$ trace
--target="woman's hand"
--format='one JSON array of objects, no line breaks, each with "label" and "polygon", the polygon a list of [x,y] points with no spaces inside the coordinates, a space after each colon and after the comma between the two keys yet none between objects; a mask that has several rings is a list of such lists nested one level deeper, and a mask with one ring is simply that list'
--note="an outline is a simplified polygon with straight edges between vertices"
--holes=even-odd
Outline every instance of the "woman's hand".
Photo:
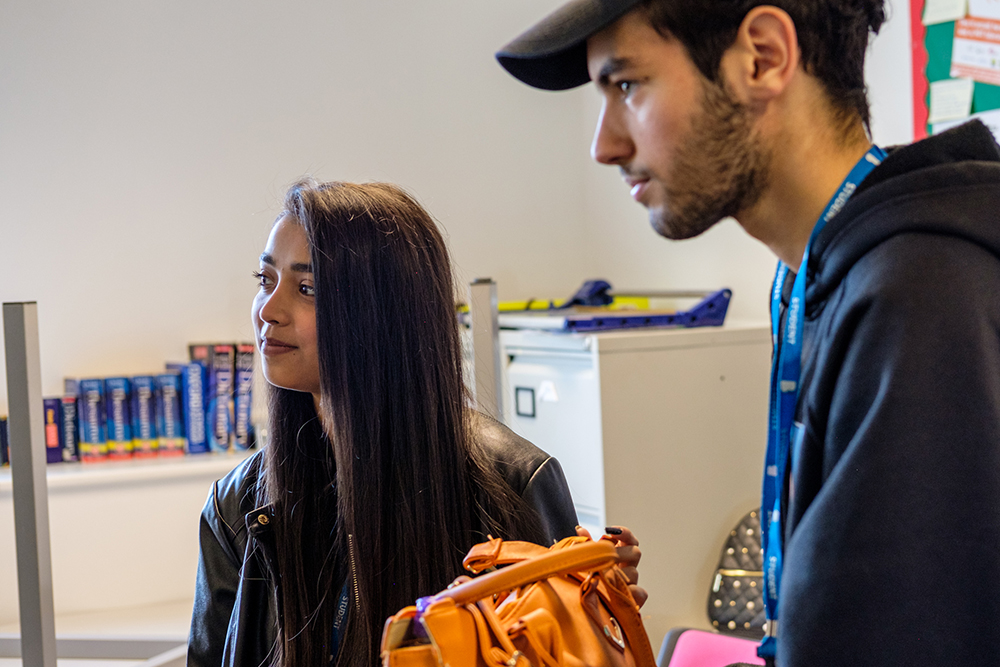
[{"label": "woman's hand", "polygon": [[[641,557],[638,540],[629,528],[617,526],[608,526],[605,536],[611,538],[618,553],[619,559],[619,566],[628,579],[630,591],[638,606],[642,607],[648,597],[648,593],[642,588],[638,586],[638,574],[637,567]],[[577,534],[593,539],[588,531],[581,526],[577,526]]]}]

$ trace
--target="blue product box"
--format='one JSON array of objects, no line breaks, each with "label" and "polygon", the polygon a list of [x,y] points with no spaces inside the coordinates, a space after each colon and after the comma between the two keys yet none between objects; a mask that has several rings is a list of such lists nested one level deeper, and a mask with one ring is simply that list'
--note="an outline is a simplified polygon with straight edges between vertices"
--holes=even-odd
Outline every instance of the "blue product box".
[{"label": "blue product box", "polygon": [[7,417],[0,417],[0,465],[9,465],[9,451],[8,426]]},{"label": "blue product box", "polygon": [[189,363],[183,362],[165,362],[165,372],[168,374],[176,374],[180,377],[182,375],[188,364]]},{"label": "blue product box", "polygon": [[100,379],[83,379],[78,382],[79,394],[77,407],[79,415],[79,450],[81,462],[94,462],[103,460],[107,457],[108,451],[106,439],[104,399],[104,382]]},{"label": "blue product box", "polygon": [[59,433],[61,418],[61,398],[43,398],[44,437],[47,463],[53,463],[62,462],[62,453]]},{"label": "blue product box", "polygon": [[156,422],[156,384],[153,376],[136,376],[131,379],[131,403],[130,407],[132,432],[133,457],[140,458],[148,458],[158,455],[158,446]]},{"label": "blue product box", "polygon": [[61,397],[61,412],[60,416],[61,424],[59,432],[62,457],[63,462],[71,462],[79,460],[78,441],[77,408],[77,395]]},{"label": "blue product box", "polygon": [[253,375],[255,347],[253,343],[241,343],[236,345],[236,366],[234,412],[234,431],[235,449],[240,450],[248,450],[254,446],[254,436],[251,419]]},{"label": "blue product box", "polygon": [[171,456],[184,455],[185,445],[183,412],[181,408],[182,382],[180,373],[166,373],[155,376],[155,403],[156,427],[159,445],[158,450],[159,456]]},{"label": "blue product box", "polygon": [[233,401],[235,353],[235,346],[231,344],[219,344],[210,346],[208,367],[207,390],[207,433],[210,450],[214,452],[227,452],[231,449],[234,436],[234,412]]},{"label": "blue product box", "polygon": [[205,426],[205,386],[206,368],[202,363],[193,362],[181,366],[182,394],[181,399],[184,416],[184,431],[187,437],[187,452],[192,455],[209,452]]},{"label": "blue product box", "polygon": [[130,406],[130,383],[128,379],[123,377],[115,377],[105,379],[106,428],[108,452],[109,459],[126,459],[131,457],[133,452]]}]

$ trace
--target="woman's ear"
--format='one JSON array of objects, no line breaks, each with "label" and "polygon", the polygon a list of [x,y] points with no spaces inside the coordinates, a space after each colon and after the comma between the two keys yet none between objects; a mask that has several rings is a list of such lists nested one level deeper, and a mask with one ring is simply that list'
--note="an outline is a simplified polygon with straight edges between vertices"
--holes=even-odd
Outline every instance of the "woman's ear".
[{"label": "woman's ear", "polygon": [[720,66],[720,76],[736,99],[752,108],[761,106],[783,93],[798,69],[800,61],[800,53],[795,25],[790,16],[783,10],[773,6],[756,6],[744,17],[733,44],[724,52]]}]

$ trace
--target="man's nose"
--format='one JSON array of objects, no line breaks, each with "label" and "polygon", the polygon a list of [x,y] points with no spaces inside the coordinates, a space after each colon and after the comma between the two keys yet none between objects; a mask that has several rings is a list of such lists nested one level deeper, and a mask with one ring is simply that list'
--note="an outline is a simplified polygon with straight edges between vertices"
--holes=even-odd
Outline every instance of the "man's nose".
[{"label": "man's nose", "polygon": [[609,165],[619,165],[627,161],[633,156],[634,146],[620,120],[605,100],[602,105],[591,147],[591,157],[599,163]]}]

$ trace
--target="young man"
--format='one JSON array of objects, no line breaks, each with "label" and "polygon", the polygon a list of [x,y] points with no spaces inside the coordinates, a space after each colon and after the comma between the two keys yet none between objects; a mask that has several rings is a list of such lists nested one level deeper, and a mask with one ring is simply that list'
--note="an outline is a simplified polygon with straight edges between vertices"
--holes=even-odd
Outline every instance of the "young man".
[{"label": "young man", "polygon": [[1000,665],[1000,149],[986,128],[977,122],[885,154],[870,143],[863,66],[868,40],[885,19],[882,0],[633,0],[574,0],[502,49],[497,58],[511,74],[533,86],[557,91],[594,81],[604,101],[591,151],[598,162],[616,166],[658,233],[674,240],[698,235],[729,215],[780,258],[772,302],[776,347],[763,503],[769,633],[760,650],[783,667],[834,665]]}]

